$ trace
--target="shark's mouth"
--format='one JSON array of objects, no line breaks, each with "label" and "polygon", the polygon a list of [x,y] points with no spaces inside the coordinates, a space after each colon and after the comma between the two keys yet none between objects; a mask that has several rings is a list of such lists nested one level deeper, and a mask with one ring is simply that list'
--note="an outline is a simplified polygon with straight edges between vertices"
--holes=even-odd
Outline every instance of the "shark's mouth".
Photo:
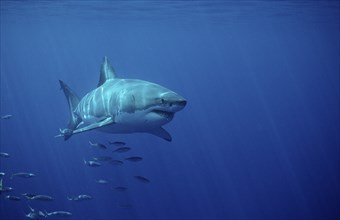
[{"label": "shark's mouth", "polygon": [[174,114],[173,112],[169,112],[160,110],[154,110],[151,112],[153,112],[165,118],[171,118],[175,115]]}]

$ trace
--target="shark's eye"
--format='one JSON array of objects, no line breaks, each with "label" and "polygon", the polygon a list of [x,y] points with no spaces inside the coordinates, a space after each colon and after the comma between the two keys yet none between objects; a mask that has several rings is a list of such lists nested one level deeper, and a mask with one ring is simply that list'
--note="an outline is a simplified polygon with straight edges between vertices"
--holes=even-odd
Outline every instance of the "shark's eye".
[{"label": "shark's eye", "polygon": [[165,102],[165,101],[162,97],[161,102],[163,105]]}]

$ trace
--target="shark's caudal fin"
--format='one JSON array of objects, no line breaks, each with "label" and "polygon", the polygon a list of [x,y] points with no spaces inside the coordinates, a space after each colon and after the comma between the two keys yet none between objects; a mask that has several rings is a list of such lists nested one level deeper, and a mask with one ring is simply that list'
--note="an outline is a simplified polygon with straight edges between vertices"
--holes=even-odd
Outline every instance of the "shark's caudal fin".
[{"label": "shark's caudal fin", "polygon": [[107,80],[116,78],[116,76],[115,72],[108,59],[106,56],[104,56],[103,61],[101,65],[100,72],[100,78],[97,87],[98,87],[105,83],[106,81]]},{"label": "shark's caudal fin", "polygon": [[79,103],[79,99],[75,93],[66,85],[63,81],[59,80],[61,88],[63,91],[66,97],[68,103],[70,114],[70,120],[66,129],[60,129],[61,133],[62,134],[57,136],[63,136],[64,138],[64,140],[66,140],[71,137],[74,129],[78,126],[81,121],[81,118],[74,113],[75,108],[76,108]]}]

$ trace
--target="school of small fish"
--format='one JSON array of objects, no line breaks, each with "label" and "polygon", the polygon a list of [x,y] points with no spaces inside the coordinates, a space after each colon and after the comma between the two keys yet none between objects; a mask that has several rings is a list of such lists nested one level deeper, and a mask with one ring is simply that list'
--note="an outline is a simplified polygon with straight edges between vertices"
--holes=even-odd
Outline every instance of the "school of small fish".
[{"label": "school of small fish", "polygon": [[[19,202],[24,198],[27,202],[29,212],[24,216],[31,219],[37,219],[51,217],[55,217],[59,218],[72,216],[73,214],[68,211],[51,211],[49,212],[36,209],[31,207],[29,203],[31,200],[46,202],[52,202],[55,200],[52,196],[27,192],[17,195],[11,193],[15,190],[6,184],[9,183],[4,183],[3,178],[6,174],[5,172],[0,172],[0,196],[5,193],[4,198],[8,200]],[[115,166],[121,166],[125,163],[122,161],[128,161],[134,163],[140,162],[144,158],[134,155],[125,156],[131,151],[131,148],[126,146],[126,142],[118,141],[112,142],[108,141],[109,145],[113,145],[115,149],[111,151],[110,155],[95,156],[89,159],[83,159],[83,164],[91,168],[100,167],[104,164],[107,164]],[[9,178],[11,180],[18,179],[17,182],[20,178],[25,179],[35,178],[36,174],[29,172],[18,172],[10,174]],[[84,194],[78,195],[66,196],[66,199],[70,201],[74,201],[78,202],[88,200],[92,200],[92,196]],[[90,147],[94,149],[105,150],[109,150],[107,145],[100,143],[95,143],[89,140]],[[128,190],[128,187],[123,185],[112,186],[113,191],[124,193]],[[144,176],[136,175],[131,177],[141,183],[150,183],[150,180]],[[110,180],[103,178],[93,180],[98,184],[106,185],[110,184]],[[8,160],[12,156],[8,153],[4,152],[0,152],[0,156],[1,160]],[[122,208],[132,208],[131,204],[125,204],[116,206]],[[2,116],[2,119],[10,119],[11,115]]]},{"label": "school of small fish", "polygon": [[[127,146],[125,142],[119,141],[112,142],[108,141],[109,145],[113,145],[117,148],[112,151],[113,156],[109,155],[95,156],[88,160],[84,159],[84,164],[90,167],[99,167],[105,164],[109,164],[115,166],[120,166],[125,165],[123,161],[127,161],[135,163],[142,161],[144,157],[134,155],[124,156],[133,149]],[[102,143],[95,143],[89,140],[90,147],[101,150],[107,150],[109,147]],[[151,182],[147,177],[139,175],[131,176],[137,181],[143,183],[149,183]],[[126,186],[120,185],[115,187],[114,185],[113,190],[117,192],[126,192],[129,188]],[[98,179],[94,181],[99,184],[108,184],[110,181],[106,179]],[[78,201],[77,197],[68,197],[69,201],[70,200]],[[123,207],[130,207],[130,205]]]}]

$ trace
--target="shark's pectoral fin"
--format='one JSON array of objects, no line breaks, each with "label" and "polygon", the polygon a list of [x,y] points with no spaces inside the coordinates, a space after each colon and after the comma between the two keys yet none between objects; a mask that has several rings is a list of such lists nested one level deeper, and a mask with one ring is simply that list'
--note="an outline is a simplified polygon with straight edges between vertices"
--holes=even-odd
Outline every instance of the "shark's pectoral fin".
[{"label": "shark's pectoral fin", "polygon": [[73,134],[79,133],[94,129],[102,127],[110,124],[115,123],[114,117],[108,117],[110,118],[106,118],[100,121],[89,125],[84,127],[79,128],[75,130],[70,129],[66,128],[64,129],[60,129],[60,134],[55,136],[56,137],[64,137],[64,140],[66,140],[70,138]]},{"label": "shark's pectoral fin", "polygon": [[108,117],[110,118],[106,118],[100,121],[89,125],[81,128],[79,128],[73,131],[73,134],[78,133],[84,132],[90,130],[98,128],[109,125],[113,123],[115,123],[115,121],[113,117]]},{"label": "shark's pectoral fin", "polygon": [[172,139],[171,134],[170,136],[169,132],[167,132],[164,128],[160,127],[160,128],[147,132],[149,133],[164,139],[170,142]]}]

